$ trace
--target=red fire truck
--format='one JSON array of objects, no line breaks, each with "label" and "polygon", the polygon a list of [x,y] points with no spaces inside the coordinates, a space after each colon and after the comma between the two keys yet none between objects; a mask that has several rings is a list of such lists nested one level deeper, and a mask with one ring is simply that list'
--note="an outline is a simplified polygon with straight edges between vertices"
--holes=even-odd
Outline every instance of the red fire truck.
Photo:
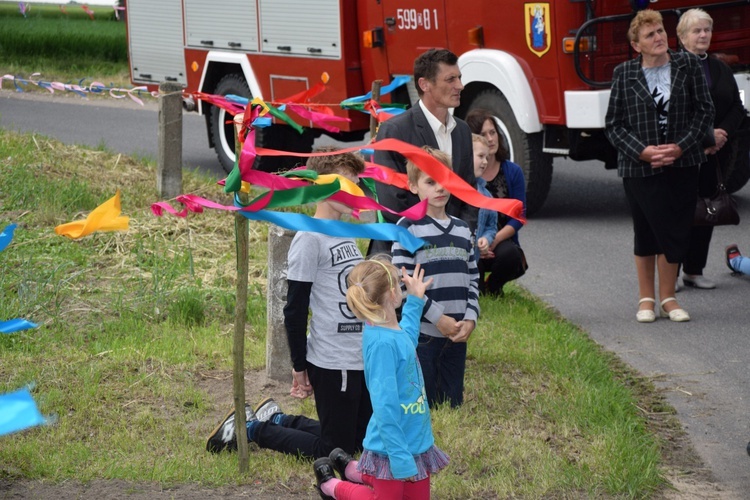
[{"label": "red fire truck", "polygon": [[[327,90],[317,98],[331,104],[368,92],[374,79],[386,84],[398,75],[411,75],[414,57],[430,47],[446,47],[458,55],[465,87],[456,116],[463,116],[474,107],[490,108],[498,118],[513,160],[525,170],[530,215],[542,206],[549,191],[554,156],[567,156],[574,160],[602,159],[608,169],[614,167],[613,151],[602,134],[612,72],[617,63],[634,56],[625,37],[633,12],[645,6],[662,12],[672,48],[677,48],[675,28],[680,13],[695,6],[705,9],[715,19],[711,53],[721,53],[734,69],[743,94],[750,92],[750,75],[741,73],[750,67],[750,1],[706,0],[551,0],[544,2],[510,0],[260,0],[126,0],[131,80],[154,89],[163,81],[179,82],[189,92],[239,95],[273,101],[308,89],[323,79]],[[194,108],[205,116],[210,148],[214,147],[225,170],[234,163],[234,135],[223,110],[200,101]],[[309,151],[314,139],[324,131],[309,127],[302,135],[281,123],[261,130],[256,139],[261,146],[296,151]],[[344,141],[361,140],[370,127],[367,114],[337,109],[336,113],[351,119],[334,138]],[[417,101],[413,82],[384,98],[392,102],[411,103]],[[729,185],[734,191],[746,184],[750,171],[730,171]],[[302,126],[312,124],[292,114]]]}]

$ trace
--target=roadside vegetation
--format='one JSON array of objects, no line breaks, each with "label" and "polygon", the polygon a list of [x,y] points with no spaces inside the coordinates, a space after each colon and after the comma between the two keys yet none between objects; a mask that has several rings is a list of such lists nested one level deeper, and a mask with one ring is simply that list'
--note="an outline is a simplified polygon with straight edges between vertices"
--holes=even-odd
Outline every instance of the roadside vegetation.
[{"label": "roadside vegetation", "polygon": [[[204,439],[231,403],[231,355],[235,278],[233,217],[212,210],[183,219],[153,216],[148,208],[156,198],[153,166],[110,152],[63,145],[47,138],[2,131],[0,135],[0,229],[13,222],[18,224],[12,244],[0,254],[0,319],[25,318],[40,324],[39,328],[0,337],[0,394],[35,383],[34,395],[44,415],[56,415],[56,423],[0,438],[0,479],[43,479],[54,482],[112,479],[168,485],[191,483],[204,486],[243,485],[248,491],[314,495],[310,463],[267,451],[251,450],[249,475],[239,475],[236,454],[208,455]],[[465,406],[458,410],[439,408],[433,418],[436,441],[453,458],[450,466],[434,478],[435,498],[489,498],[650,497],[665,487],[661,439],[654,429],[670,411],[647,383],[632,374],[579,330],[521,289],[513,286],[503,300],[481,298],[482,316],[470,342]],[[251,222],[250,279],[246,356],[251,403],[274,394],[259,394],[265,363],[267,230],[264,223]],[[55,225],[81,218],[116,192],[121,189],[123,213],[131,218],[128,232],[96,233],[76,242],[54,234]],[[186,172],[183,190],[228,203],[212,178]],[[287,411],[315,416],[313,403],[286,400]]]},{"label": "roadside vegetation", "polygon": [[[10,74],[22,78],[31,78],[32,73],[42,73],[37,79],[67,83],[79,83],[82,78],[85,84],[97,80],[107,85],[113,84],[118,87],[129,85],[126,32],[125,22],[115,20],[113,7],[104,6],[90,6],[94,14],[93,22],[79,4],[64,4],[66,13],[62,12],[58,4],[29,4],[29,9],[25,17],[21,14],[18,2],[0,2],[0,75]],[[4,89],[10,84],[4,82]]]},{"label": "roadside vegetation", "polygon": [[[153,216],[148,208],[156,199],[154,164],[106,151],[64,145],[48,138],[0,131],[0,230],[10,223],[18,224],[12,244],[0,253],[0,321],[21,317],[40,324],[39,328],[0,337],[0,395],[30,385],[43,414],[54,416],[53,424],[0,438],[0,480],[42,480],[56,484],[115,479],[137,484],[223,486],[240,485],[250,494],[315,495],[310,463],[269,451],[251,450],[249,475],[239,474],[236,454],[208,455],[204,438],[230,406],[232,397],[231,352],[235,298],[234,226],[230,215],[212,210],[183,219]],[[435,498],[651,498],[668,488],[664,476],[676,466],[672,438],[681,433],[668,407],[650,385],[523,289],[512,286],[503,300],[481,299],[482,316],[469,344],[465,405],[459,410],[439,409],[432,414],[436,441],[453,458],[450,466],[433,479]],[[111,21],[112,8],[94,7],[96,21],[92,22],[78,5],[67,5],[67,18],[56,5],[32,4],[27,19],[20,15],[17,2],[0,2],[0,73],[26,77],[41,71],[43,80],[76,83],[82,78],[128,87],[124,23]],[[250,283],[247,306],[246,356],[248,399],[252,404],[265,396],[279,397],[285,410],[315,416],[314,404],[285,397],[288,388],[265,380],[267,226],[250,221]],[[75,242],[54,234],[55,225],[82,218],[120,189],[124,214],[131,218],[128,232],[96,233]],[[186,171],[183,190],[230,204],[212,178]],[[0,92],[11,92],[7,81]]]}]

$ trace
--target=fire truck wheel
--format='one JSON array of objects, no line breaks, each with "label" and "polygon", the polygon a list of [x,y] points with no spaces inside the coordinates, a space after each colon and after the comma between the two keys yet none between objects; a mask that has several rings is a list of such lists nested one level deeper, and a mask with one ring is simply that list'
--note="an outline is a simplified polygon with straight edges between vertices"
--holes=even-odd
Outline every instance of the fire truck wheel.
[{"label": "fire truck wheel", "polygon": [[511,107],[502,93],[495,89],[481,91],[472,102],[469,109],[482,108],[490,111],[498,118],[500,131],[504,138],[510,154],[510,160],[519,165],[524,172],[526,182],[527,200],[527,215],[532,215],[542,207],[549,192],[552,178],[552,156],[543,152],[543,140],[542,133],[527,134],[519,126]]},{"label": "fire truck wheel", "polygon": [[[235,134],[233,125],[231,122],[231,115],[227,114],[226,111],[216,106],[212,106],[210,114],[212,141],[219,160],[225,172],[229,173],[233,169],[235,160]],[[230,94],[251,98],[251,93],[248,85],[243,76],[236,74],[230,74],[223,77],[219,82],[213,93],[224,96]]]},{"label": "fire truck wheel", "polygon": [[[306,128],[302,134],[287,125],[275,124],[270,126],[256,129],[255,143],[257,147],[262,147],[279,150],[307,153],[311,152],[316,135],[313,130]],[[266,172],[285,171],[304,164],[307,159],[293,156],[281,156],[277,157],[267,156],[258,156],[254,168]]]}]

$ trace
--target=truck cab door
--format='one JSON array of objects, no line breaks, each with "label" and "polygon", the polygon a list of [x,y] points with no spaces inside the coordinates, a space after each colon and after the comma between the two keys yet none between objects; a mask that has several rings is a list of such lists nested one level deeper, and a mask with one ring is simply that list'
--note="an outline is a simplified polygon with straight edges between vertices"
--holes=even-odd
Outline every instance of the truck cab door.
[{"label": "truck cab door", "polygon": [[414,60],[418,55],[431,48],[447,48],[447,31],[444,0],[382,0],[382,10],[384,18],[385,45],[390,73],[393,75],[404,74],[412,75]]}]

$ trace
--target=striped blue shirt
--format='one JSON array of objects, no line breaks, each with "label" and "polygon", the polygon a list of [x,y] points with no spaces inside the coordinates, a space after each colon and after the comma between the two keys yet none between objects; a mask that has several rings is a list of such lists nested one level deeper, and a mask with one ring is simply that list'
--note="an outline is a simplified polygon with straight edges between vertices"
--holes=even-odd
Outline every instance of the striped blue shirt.
[{"label": "striped blue shirt", "polygon": [[425,273],[425,279],[432,277],[433,282],[426,292],[426,302],[421,323],[421,333],[436,337],[443,337],[435,325],[443,314],[451,317],[457,321],[468,320],[477,321],[479,313],[478,292],[478,283],[479,277],[474,250],[473,240],[469,226],[460,219],[450,216],[448,220],[440,221],[427,216],[417,221],[401,218],[397,223],[415,236],[426,241],[426,245],[412,254],[397,242],[392,246],[393,264],[399,269],[404,267],[411,276],[416,264],[420,264]]}]

